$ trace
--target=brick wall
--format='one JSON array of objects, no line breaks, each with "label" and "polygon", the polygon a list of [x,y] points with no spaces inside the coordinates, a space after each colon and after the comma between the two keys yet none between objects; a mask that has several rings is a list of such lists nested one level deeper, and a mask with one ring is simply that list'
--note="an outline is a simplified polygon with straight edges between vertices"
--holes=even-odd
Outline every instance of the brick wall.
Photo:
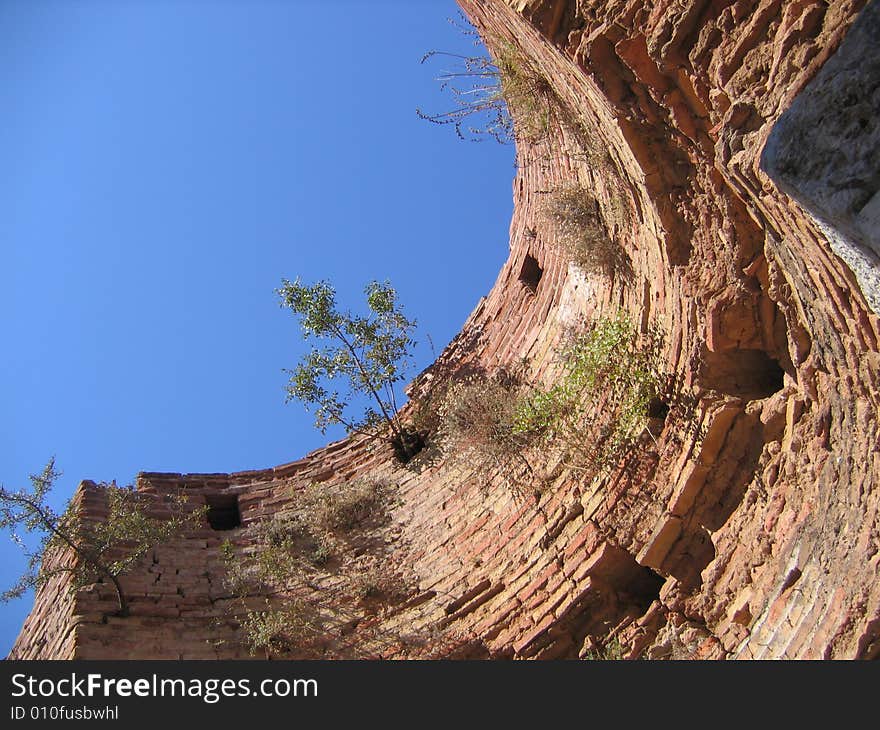
[{"label": "brick wall", "polygon": [[[243,526],[223,533],[205,529],[157,549],[143,567],[125,579],[132,596],[131,617],[106,617],[112,595],[101,585],[60,601],[61,586],[43,588],[11,656],[150,658],[247,657],[238,625],[241,614],[224,586],[220,546],[224,539],[246,551],[251,526],[280,513],[296,516],[309,508],[312,491],[364,478],[386,484],[382,518],[352,534],[331,534],[333,559],[320,566],[302,564],[280,594],[252,596],[252,609],[289,596],[306,602],[320,619],[320,636],[290,650],[287,656],[358,657],[480,656],[538,658],[593,656],[600,647],[620,643],[622,654],[708,658],[876,656],[880,623],[878,583],[878,324],[852,276],[815,223],[760,170],[757,160],[776,119],[835,50],[864,2],[620,2],[462,0],[461,4],[493,48],[509,40],[568,112],[543,138],[519,145],[509,259],[456,338],[409,390],[418,401],[458,372],[494,372],[528,357],[535,378],[553,379],[556,348],[566,330],[623,307],[644,329],[656,325],[664,332],[663,363],[673,382],[666,419],[628,458],[596,476],[545,463],[546,483],[536,492],[511,490],[500,474],[479,474],[427,453],[402,466],[388,450],[353,437],[274,469],[225,475],[142,474],[137,488],[155,493],[238,494]],[[590,190],[629,262],[625,273],[583,275],[564,262],[542,210],[548,189],[574,181]],[[392,598],[364,601],[356,586],[370,570],[392,577]],[[536,287],[519,279],[528,256],[543,270]],[[594,427],[608,425],[600,407]]]}]

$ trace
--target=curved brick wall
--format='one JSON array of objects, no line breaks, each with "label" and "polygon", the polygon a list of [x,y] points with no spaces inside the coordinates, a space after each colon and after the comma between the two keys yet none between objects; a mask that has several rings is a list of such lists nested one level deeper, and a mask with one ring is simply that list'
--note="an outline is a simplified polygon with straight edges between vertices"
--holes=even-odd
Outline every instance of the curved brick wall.
[{"label": "curved brick wall", "polygon": [[[464,367],[495,371],[528,357],[537,375],[552,378],[554,348],[565,330],[623,306],[644,329],[658,325],[664,333],[663,361],[676,386],[661,432],[624,466],[592,481],[561,468],[541,493],[517,497],[499,479],[482,482],[438,459],[401,467],[387,450],[350,438],[275,469],[226,475],[140,475],[138,488],[152,492],[238,493],[244,527],[278,512],[298,513],[313,483],[340,484],[359,476],[387,483],[386,519],[338,543],[332,563],[292,577],[288,592],[312,602],[321,615],[322,635],[308,650],[320,656],[576,657],[615,639],[629,655],[711,658],[873,658],[880,650],[878,558],[878,322],[848,268],[835,256],[817,223],[762,172],[758,160],[775,121],[839,46],[864,1],[779,0],[547,1],[460,0],[491,47],[510,41],[552,88],[582,134],[556,123],[546,138],[519,146],[509,260],[456,339],[410,390],[415,401]],[[218,547],[226,537],[245,545],[245,529],[217,533],[206,526],[200,533],[158,548],[144,569],[127,577],[133,615],[105,618],[111,596],[100,585],[57,603],[58,585],[42,590],[11,657],[180,658],[248,656],[237,642]],[[546,190],[575,181],[591,190],[631,264],[627,276],[581,275],[560,260],[541,210]],[[358,598],[354,578],[373,568],[393,577],[402,594],[393,602],[371,604]],[[543,271],[535,289],[519,280],[528,255]],[[83,485],[83,509],[100,516],[100,490]]]}]

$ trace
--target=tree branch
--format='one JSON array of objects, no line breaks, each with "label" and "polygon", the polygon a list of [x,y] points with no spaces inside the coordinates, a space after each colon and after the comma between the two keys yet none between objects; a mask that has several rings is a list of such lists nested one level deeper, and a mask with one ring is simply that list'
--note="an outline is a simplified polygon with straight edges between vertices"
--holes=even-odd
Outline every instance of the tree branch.
[{"label": "tree branch", "polygon": [[24,505],[29,508],[32,512],[52,534],[56,536],[69,546],[78,555],[88,562],[101,573],[107,576],[113,584],[116,591],[119,605],[119,615],[128,615],[128,605],[121,586],[117,578],[107,566],[96,556],[86,548],[78,544],[62,530],[58,529],[57,524],[50,519],[40,505],[20,494],[8,494],[7,498],[12,502]]}]

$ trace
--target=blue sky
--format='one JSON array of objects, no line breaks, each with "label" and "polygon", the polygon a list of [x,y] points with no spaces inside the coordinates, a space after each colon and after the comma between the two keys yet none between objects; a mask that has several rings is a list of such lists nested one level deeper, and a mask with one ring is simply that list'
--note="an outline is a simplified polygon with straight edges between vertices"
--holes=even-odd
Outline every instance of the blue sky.
[{"label": "blue sky", "polygon": [[[0,422],[0,483],[15,489],[54,455],[62,474],[52,501],[60,508],[82,478],[130,483],[138,471],[229,471],[266,467],[296,459],[330,439],[313,430],[311,416],[297,403],[284,404],[285,369],[305,351],[296,320],[279,306],[275,291],[283,277],[333,281],[342,305],[357,307],[366,281],[390,279],[408,314],[419,321],[416,371],[432,362],[428,334],[439,354],[492,284],[508,253],[513,147],[460,141],[451,130],[417,119],[416,107],[438,112],[451,106],[434,79],[443,64],[419,65],[420,56],[433,49],[474,53],[472,42],[446,21],[458,13],[452,1],[340,2],[164,0],[81,1],[5,0],[0,5],[0,333],[4,346],[0,377],[4,417]],[[32,604],[31,597],[0,606],[0,655],[5,656]],[[5,535],[0,537],[4,587],[12,583],[25,562]]]}]

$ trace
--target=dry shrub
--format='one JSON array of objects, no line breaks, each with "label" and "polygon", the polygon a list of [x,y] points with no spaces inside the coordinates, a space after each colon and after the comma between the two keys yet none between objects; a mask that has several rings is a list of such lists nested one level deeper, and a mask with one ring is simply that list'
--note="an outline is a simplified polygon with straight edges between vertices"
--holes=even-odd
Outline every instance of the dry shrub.
[{"label": "dry shrub", "polygon": [[352,593],[359,603],[395,603],[405,599],[411,591],[401,576],[392,573],[382,564],[372,566],[353,575],[351,579]]},{"label": "dry shrub", "polygon": [[228,540],[221,543],[221,556],[224,566],[224,584],[231,593],[240,598],[279,589],[287,585],[292,578],[302,573],[310,553],[317,543],[303,523],[292,516],[277,514],[266,520],[253,524],[246,528],[246,535],[250,543],[248,547],[238,549]]},{"label": "dry shrub", "polygon": [[530,392],[530,388],[514,379],[503,376],[489,377],[475,375],[456,382],[449,389],[440,411],[441,421],[440,436],[441,448],[454,465],[468,471],[486,487],[494,475],[500,475],[517,493],[533,481],[534,471],[528,458],[528,449],[539,437],[538,429],[520,426],[518,416]]},{"label": "dry shrub", "polygon": [[620,246],[611,239],[601,215],[598,203],[589,191],[579,185],[566,185],[550,191],[542,207],[542,213],[553,230],[555,246],[567,260],[589,273],[603,273],[610,276],[618,269],[623,257]]},{"label": "dry shrub", "polygon": [[[561,105],[548,80],[530,64],[525,54],[511,42],[497,39],[491,44],[496,50],[494,58],[481,54],[469,56],[433,50],[423,56],[422,63],[435,58],[443,58],[452,63],[454,68],[442,72],[437,78],[441,89],[451,94],[452,108],[434,115],[416,109],[418,117],[436,124],[453,126],[459,138],[477,141],[490,137],[500,143],[507,144],[522,140],[535,142],[548,136],[553,121],[559,117]],[[474,36],[478,38],[476,31],[472,29]]]},{"label": "dry shrub", "polygon": [[357,479],[341,484],[315,484],[292,496],[296,508],[269,516],[247,526],[238,537],[244,543],[235,545],[227,539],[221,546],[221,558],[225,568],[224,583],[230,595],[226,605],[227,614],[239,625],[240,639],[252,654],[263,650],[267,657],[274,655],[306,658],[328,652],[328,637],[322,622],[331,622],[347,609],[346,601],[364,605],[374,612],[377,606],[397,600],[404,593],[403,581],[379,572],[379,567],[366,571],[361,560],[354,576],[345,576],[352,587],[351,594],[344,591],[324,597],[316,593],[315,576],[337,575],[346,568],[346,551],[357,545],[363,552],[371,537],[366,531],[382,524],[386,516],[387,484],[376,480]]},{"label": "dry shrub", "polygon": [[553,122],[559,116],[560,103],[548,80],[530,65],[522,52],[510,43],[501,43],[497,55],[496,64],[499,72],[500,92],[515,123],[517,137],[533,143],[543,139],[549,135]]},{"label": "dry shrub", "polygon": [[306,518],[312,527],[329,532],[338,531],[347,531],[376,521],[381,515],[384,502],[384,484],[375,480],[358,479],[339,485],[332,485],[315,484],[306,494]]}]

